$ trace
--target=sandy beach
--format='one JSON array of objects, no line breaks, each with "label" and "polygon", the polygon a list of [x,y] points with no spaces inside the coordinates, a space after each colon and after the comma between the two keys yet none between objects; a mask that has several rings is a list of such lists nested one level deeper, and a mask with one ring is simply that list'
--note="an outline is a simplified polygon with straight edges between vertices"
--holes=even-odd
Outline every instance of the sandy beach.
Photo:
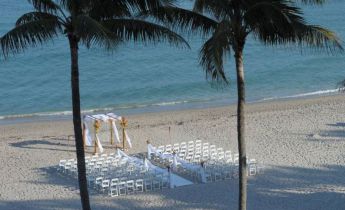
[{"label": "sandy beach", "polygon": [[[266,167],[264,174],[250,178],[248,185],[248,209],[253,210],[340,210],[345,208],[345,97],[341,95],[315,98],[248,104],[246,112],[246,135],[248,156],[255,159]],[[73,134],[72,122],[59,120],[5,125],[0,126],[0,210],[25,209],[46,210],[57,209],[80,209],[80,203],[76,180],[68,179],[56,173],[51,167],[57,165],[60,159],[75,158],[74,140],[68,140],[68,136]],[[146,140],[150,139],[152,144],[156,145],[200,139],[232,151],[237,152],[236,123],[236,106],[154,113],[128,116],[129,124],[128,132],[132,139],[133,147],[128,153],[146,152]],[[112,198],[90,192],[91,206],[95,209],[191,209],[237,209],[237,179],[212,183],[191,185],[172,189]],[[106,144],[106,150],[109,154],[113,149]],[[92,148],[87,148],[88,155],[92,153]],[[172,132],[169,138],[169,126]]]}]

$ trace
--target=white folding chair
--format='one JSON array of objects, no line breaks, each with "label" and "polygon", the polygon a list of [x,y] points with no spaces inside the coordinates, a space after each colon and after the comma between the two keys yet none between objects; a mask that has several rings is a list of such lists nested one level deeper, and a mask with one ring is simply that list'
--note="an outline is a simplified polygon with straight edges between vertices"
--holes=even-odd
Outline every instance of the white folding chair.
[{"label": "white folding chair", "polygon": [[249,166],[248,176],[252,176],[256,175],[257,171],[256,164],[257,164],[256,159],[249,159],[247,162],[247,163]]},{"label": "white folding chair", "polygon": [[172,145],[169,144],[165,146],[165,152],[168,153],[172,153]]},{"label": "white folding chair", "polygon": [[209,148],[210,152],[212,150],[216,150],[216,146],[214,145],[210,145]]},{"label": "white folding chair", "polygon": [[164,145],[158,146],[157,152],[158,151],[159,152],[162,152],[162,154],[165,150],[165,146]]},{"label": "white folding chair", "polygon": [[126,181],[121,181],[120,183],[119,181],[118,188],[118,192],[120,196],[122,195],[126,195],[127,191],[127,185]]},{"label": "white folding chair", "polygon": [[103,180],[101,186],[101,191],[103,192],[108,189],[110,184],[110,180]]},{"label": "white folding chair", "polygon": [[194,151],[194,141],[189,141],[188,144],[188,149],[191,148],[193,148]]},{"label": "white folding chair", "polygon": [[142,179],[137,179],[135,183],[135,191],[138,192],[143,192],[144,188],[144,180]]},{"label": "white folding chair", "polygon": [[233,162],[232,158],[232,154],[230,150],[226,150],[228,151],[225,151],[224,156],[226,162],[228,163],[232,163]]},{"label": "white folding chair", "polygon": [[239,154],[237,153],[235,154],[234,155],[234,159],[233,160],[234,164],[238,164],[239,162]]},{"label": "white folding chair", "polygon": [[120,195],[119,194],[117,184],[115,185],[110,186],[109,195],[112,197]]},{"label": "white folding chair", "polygon": [[173,145],[173,149],[177,154],[179,151],[179,147],[180,147],[178,143],[176,143]]},{"label": "white folding chair", "polygon": [[94,186],[97,190],[101,185],[103,180],[103,177],[97,177],[95,180],[94,184],[96,185]]},{"label": "white folding chair", "polygon": [[134,180],[128,180],[127,183],[127,194],[131,194],[134,193],[135,190],[134,185]]},{"label": "white folding chair", "polygon": [[224,152],[222,151],[220,152],[218,152],[218,160],[221,161],[224,159]]},{"label": "white folding chair", "polygon": [[62,172],[64,171],[65,165],[67,161],[65,160],[61,160],[60,159],[59,164],[58,170]]},{"label": "white folding chair", "polygon": [[185,149],[186,150],[187,149],[187,145],[186,142],[181,142],[180,145],[180,149]]},{"label": "white folding chair", "polygon": [[119,195],[118,188],[119,179],[117,178],[113,178],[112,180],[111,178],[110,184],[110,188],[109,193],[111,197],[117,196]]},{"label": "white folding chair", "polygon": [[209,143],[207,142],[205,143],[203,143],[203,150],[207,149],[208,151],[209,147]]},{"label": "white folding chair", "polygon": [[68,162],[68,160],[65,164],[64,169],[64,173],[69,173],[72,166],[71,162]]}]

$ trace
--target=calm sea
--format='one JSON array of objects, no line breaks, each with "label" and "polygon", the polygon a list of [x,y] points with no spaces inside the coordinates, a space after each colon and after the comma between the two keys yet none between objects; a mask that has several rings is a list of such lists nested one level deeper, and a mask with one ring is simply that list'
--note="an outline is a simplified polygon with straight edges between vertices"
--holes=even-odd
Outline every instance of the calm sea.
[{"label": "calm sea", "polygon": [[[98,48],[88,50],[81,46],[80,51],[80,80],[82,109],[86,111],[126,113],[156,111],[159,110],[189,108],[224,105],[236,102],[236,88],[234,64],[232,57],[226,62],[226,67],[231,83],[229,87],[218,88],[205,80],[205,75],[198,63],[198,52],[203,41],[199,36],[188,37],[192,49],[178,49],[166,44],[144,46],[140,44],[126,44],[119,46],[115,52],[110,53]],[[71,109],[70,76],[70,60],[67,39],[62,36],[47,44],[36,48],[32,48],[5,61],[0,59],[0,118],[9,118],[16,117],[68,115]],[[274,99],[324,94],[337,92],[337,83],[345,78],[345,55],[330,55],[326,53],[315,53],[307,51],[301,54],[300,50],[286,47],[266,47],[251,38],[247,43],[245,50],[245,72],[247,88],[247,98],[248,102]],[[334,0],[321,7],[311,6],[302,6],[309,23],[325,26],[337,32],[341,39],[345,41],[345,3],[341,0]],[[24,0],[0,0],[0,35],[11,29],[20,15],[31,10],[31,6]],[[191,5],[190,1],[181,1],[186,8]]]}]

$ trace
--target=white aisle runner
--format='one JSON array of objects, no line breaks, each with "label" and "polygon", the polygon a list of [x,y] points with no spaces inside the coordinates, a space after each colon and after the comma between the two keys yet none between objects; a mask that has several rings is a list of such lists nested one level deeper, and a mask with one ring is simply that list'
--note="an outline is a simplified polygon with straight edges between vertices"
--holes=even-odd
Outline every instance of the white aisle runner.
[{"label": "white aisle runner", "polygon": [[171,180],[170,187],[173,188],[187,185],[191,185],[194,183],[186,179],[175,174],[171,173],[171,175],[170,182]]},{"label": "white aisle runner", "polygon": [[[132,162],[134,162],[138,164],[145,164],[146,167],[151,169],[152,170],[160,171],[161,172],[166,174],[167,173],[168,173],[166,169],[163,169],[159,167],[154,165],[147,159],[144,160],[144,163],[143,162],[143,160],[136,157],[129,156],[125,153],[122,151],[118,149],[116,153],[120,156],[129,158]],[[170,188],[172,188],[181,186],[190,185],[194,183],[190,181],[173,173],[170,173]]]}]

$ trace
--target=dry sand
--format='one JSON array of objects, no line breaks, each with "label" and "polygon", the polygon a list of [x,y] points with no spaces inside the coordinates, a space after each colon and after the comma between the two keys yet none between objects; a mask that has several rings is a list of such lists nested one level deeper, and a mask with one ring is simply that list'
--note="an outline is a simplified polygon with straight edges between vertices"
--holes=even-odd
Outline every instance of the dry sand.
[{"label": "dry sand", "polygon": [[[266,166],[265,174],[250,178],[248,185],[248,210],[289,210],[341,210],[345,208],[345,97],[341,95],[307,99],[251,104],[247,106],[246,123],[246,135],[248,155]],[[76,179],[68,179],[57,174],[50,167],[58,164],[60,159],[75,158],[74,142],[66,137],[73,134],[71,121],[47,121],[32,123],[22,123],[0,126],[0,209],[34,209],[39,210],[62,209],[81,209]],[[156,113],[128,116],[130,125],[128,131],[132,139],[134,148],[129,151],[133,153],[146,151],[145,142],[148,138],[155,145],[200,139],[236,152],[236,106],[227,107]],[[195,185],[153,192],[113,198],[98,195],[91,191],[90,197],[93,209],[233,209],[237,207],[237,179],[221,182]],[[171,140],[168,134],[169,125],[171,129]],[[107,148],[108,153],[112,150]]]}]

